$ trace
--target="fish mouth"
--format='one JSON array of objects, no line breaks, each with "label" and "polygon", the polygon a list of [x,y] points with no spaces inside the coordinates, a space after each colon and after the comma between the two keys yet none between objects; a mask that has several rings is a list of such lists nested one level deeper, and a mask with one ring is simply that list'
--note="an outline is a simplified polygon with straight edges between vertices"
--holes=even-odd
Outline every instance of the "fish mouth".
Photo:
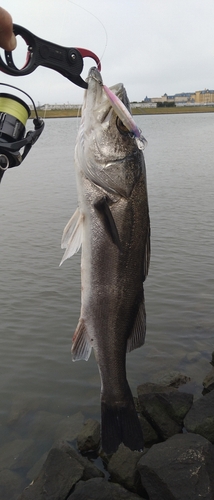
[{"label": "fish mouth", "polygon": [[[85,92],[84,100],[82,110],[83,115],[90,112],[90,116],[93,109],[93,115],[96,115],[97,122],[101,124],[111,119],[115,114],[109,101],[103,89],[103,82],[101,74],[96,67],[92,67],[89,71],[88,76],[86,79],[88,86],[87,90]],[[119,83],[109,87],[125,105],[129,110],[129,105],[125,89],[123,83]]]},{"label": "fish mouth", "polygon": [[[87,76],[86,81],[88,84],[88,88],[86,91],[86,96],[93,92],[93,91],[98,93],[98,94],[102,95],[102,100],[105,104],[109,103],[108,99],[103,91],[103,80],[101,74],[97,68],[93,67],[89,70],[88,77]],[[111,86],[109,87],[111,91],[112,91],[119,97],[121,101],[123,101],[126,106],[127,103],[125,98],[126,94],[125,88],[123,84],[124,83],[118,83]]]},{"label": "fish mouth", "polygon": [[86,81],[89,85],[90,80],[92,79],[100,85],[102,86],[103,84],[103,82],[101,74],[97,68],[95,67],[91,67],[89,71],[88,76],[86,79]]}]

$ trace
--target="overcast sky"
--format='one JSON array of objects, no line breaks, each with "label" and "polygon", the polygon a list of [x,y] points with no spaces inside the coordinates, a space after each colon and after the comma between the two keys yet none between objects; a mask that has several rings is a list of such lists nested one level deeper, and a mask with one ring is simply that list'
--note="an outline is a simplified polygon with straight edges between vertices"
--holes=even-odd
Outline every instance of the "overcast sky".
[{"label": "overcast sky", "polygon": [[[0,4],[11,13],[14,23],[22,25],[41,38],[66,46],[88,48],[101,57],[103,81],[108,87],[119,82],[124,82],[130,101],[142,101],[146,96],[153,97],[162,96],[165,92],[169,95],[185,91],[189,92],[206,88],[214,89],[214,0],[78,0],[74,2],[70,0],[0,0]],[[39,68],[29,76],[17,78],[7,76],[1,73],[1,82],[10,83],[27,91],[34,99],[36,103],[82,103],[83,91],[54,71],[45,68]],[[25,59],[26,46],[18,36],[18,47],[14,52],[14,61],[21,66]],[[83,77],[85,78],[90,66],[94,65],[93,60],[89,59],[84,63]]]}]

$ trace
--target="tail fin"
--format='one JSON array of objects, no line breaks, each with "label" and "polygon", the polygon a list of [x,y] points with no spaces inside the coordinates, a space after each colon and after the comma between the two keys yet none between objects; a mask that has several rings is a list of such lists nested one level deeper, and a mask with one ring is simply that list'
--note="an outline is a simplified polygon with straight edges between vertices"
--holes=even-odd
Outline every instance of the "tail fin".
[{"label": "tail fin", "polygon": [[107,454],[115,453],[121,442],[132,450],[142,451],[144,445],[141,425],[135,409],[133,400],[126,405],[124,404],[119,407],[119,404],[112,406],[108,405],[104,402],[101,402],[101,435],[103,451]]}]

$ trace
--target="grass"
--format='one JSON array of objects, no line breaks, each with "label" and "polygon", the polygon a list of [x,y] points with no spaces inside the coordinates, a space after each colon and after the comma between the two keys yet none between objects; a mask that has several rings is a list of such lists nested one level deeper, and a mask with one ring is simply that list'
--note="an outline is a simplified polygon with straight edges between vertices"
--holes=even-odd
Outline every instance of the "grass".
[{"label": "grass", "polygon": [[162,114],[175,114],[196,113],[201,113],[214,112],[214,106],[183,106],[175,107],[177,106],[173,107],[169,107],[147,108],[133,108],[132,110],[132,114],[135,115]]},{"label": "grass", "polygon": [[[59,109],[41,110],[37,109],[38,115],[42,118],[55,118],[74,117],[81,116],[81,109],[77,107],[77,108],[66,109],[62,109],[58,110]],[[31,111],[31,118],[33,118],[36,116],[35,115],[34,111]]]},{"label": "grass", "polygon": [[[173,114],[196,113],[207,113],[214,112],[214,106],[182,106],[180,107],[174,107],[146,108],[142,107],[132,108],[132,115],[140,115]],[[74,117],[81,116],[81,111],[79,107],[76,108],[55,110],[54,109],[43,111],[45,110],[38,110],[38,115],[43,118],[55,118]],[[31,118],[34,118],[36,116],[32,110],[31,114]]]}]

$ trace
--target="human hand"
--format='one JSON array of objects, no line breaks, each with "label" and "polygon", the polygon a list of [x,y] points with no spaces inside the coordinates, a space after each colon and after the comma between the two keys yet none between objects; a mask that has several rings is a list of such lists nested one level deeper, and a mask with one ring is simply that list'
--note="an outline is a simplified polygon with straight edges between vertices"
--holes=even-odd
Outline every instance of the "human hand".
[{"label": "human hand", "polygon": [[0,47],[8,51],[15,49],[16,45],[16,38],[13,32],[13,28],[12,19],[10,15],[6,10],[1,7],[0,8]]}]

